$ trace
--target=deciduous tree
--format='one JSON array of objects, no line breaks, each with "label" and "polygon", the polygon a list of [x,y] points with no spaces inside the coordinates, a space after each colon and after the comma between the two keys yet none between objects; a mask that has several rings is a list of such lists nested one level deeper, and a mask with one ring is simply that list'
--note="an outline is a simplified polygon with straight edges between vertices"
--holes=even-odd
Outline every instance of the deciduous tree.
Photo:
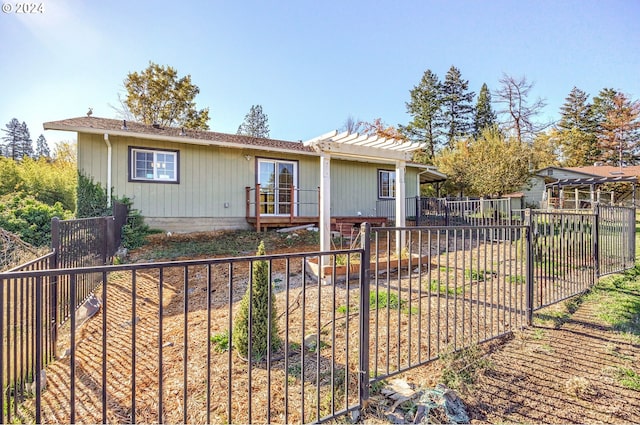
[{"label": "deciduous tree", "polygon": [[157,124],[164,127],[183,127],[193,129],[208,130],[209,112],[208,108],[197,110],[194,100],[200,90],[198,86],[192,83],[190,75],[179,77],[176,69],[170,66],[163,66],[150,62],[149,66],[143,71],[129,73],[123,82],[127,92],[126,105],[132,115],[139,121],[146,124]]},{"label": "deciduous tree", "polygon": [[530,148],[514,138],[510,137],[505,137],[495,128],[489,128],[484,130],[479,138],[470,146],[469,153],[472,160],[469,167],[470,179],[470,186],[473,192],[482,196],[500,196],[520,189],[530,176],[529,167],[531,155]]},{"label": "deciduous tree", "polygon": [[269,138],[269,133],[268,116],[263,111],[261,105],[252,105],[249,112],[245,116],[243,123],[238,127],[237,134],[261,138]]},{"label": "deciduous tree", "polygon": [[520,144],[525,140],[530,140],[539,131],[547,126],[539,124],[534,121],[535,118],[546,104],[543,100],[539,98],[530,103],[528,98],[534,85],[524,77],[517,79],[504,73],[503,76],[499,81],[501,86],[494,94],[495,101],[504,106],[497,112],[503,117],[502,122],[504,129],[512,133]]},{"label": "deciduous tree", "polygon": [[622,166],[637,163],[640,158],[640,135],[639,131],[640,127],[640,102],[630,100],[624,93],[618,93],[614,96],[611,109],[607,112],[605,120],[601,125],[602,130],[600,134],[600,139],[601,155],[602,159],[610,163]]}]

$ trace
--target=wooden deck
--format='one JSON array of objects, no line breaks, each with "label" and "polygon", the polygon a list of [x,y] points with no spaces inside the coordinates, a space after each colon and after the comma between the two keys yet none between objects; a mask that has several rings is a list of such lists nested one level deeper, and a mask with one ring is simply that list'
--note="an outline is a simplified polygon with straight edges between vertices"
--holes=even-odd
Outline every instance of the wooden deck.
[{"label": "wooden deck", "polygon": [[[254,217],[247,217],[247,222],[251,225],[258,231],[267,230],[270,228],[282,228],[309,225],[310,226],[319,226],[319,217],[279,216],[266,216],[262,215],[258,218]],[[363,222],[368,222],[375,226],[386,226],[388,220],[384,217],[341,216],[331,218],[331,229],[348,235],[353,228],[358,228]]]},{"label": "wooden deck", "polygon": [[319,221],[319,217],[282,216],[266,216],[262,215],[258,218],[254,217],[247,217],[247,222],[251,225],[258,231],[267,230],[270,228],[282,228],[306,225],[318,226]]}]

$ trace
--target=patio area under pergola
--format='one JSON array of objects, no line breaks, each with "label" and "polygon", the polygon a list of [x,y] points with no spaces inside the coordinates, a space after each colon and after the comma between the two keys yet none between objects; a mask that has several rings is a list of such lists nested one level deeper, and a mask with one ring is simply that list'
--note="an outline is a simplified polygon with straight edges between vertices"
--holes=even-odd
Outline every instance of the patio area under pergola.
[{"label": "patio area under pergola", "polygon": [[[395,168],[395,207],[396,227],[405,227],[406,169],[407,163],[411,161],[415,151],[422,147],[417,143],[393,138],[386,138],[375,135],[370,135],[335,131],[330,132],[304,142],[305,145],[311,147],[320,154],[320,171],[319,222],[321,251],[329,250],[331,246],[331,159],[338,159],[356,160],[384,164],[393,164]],[[417,184],[419,189],[420,184],[441,181],[447,178],[432,166],[421,165],[422,170],[418,174]]]}]

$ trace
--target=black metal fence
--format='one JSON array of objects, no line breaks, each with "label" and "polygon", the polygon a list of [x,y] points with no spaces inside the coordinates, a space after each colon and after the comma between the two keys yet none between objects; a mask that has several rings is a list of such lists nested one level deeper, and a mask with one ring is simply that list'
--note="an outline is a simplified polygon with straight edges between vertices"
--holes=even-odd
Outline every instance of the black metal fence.
[{"label": "black metal fence", "polygon": [[127,206],[117,203],[114,207],[114,216],[74,220],[52,219],[52,252],[13,269],[8,273],[22,273],[21,277],[2,280],[0,295],[0,339],[2,343],[0,358],[0,381],[3,389],[0,393],[0,404],[4,409],[7,421],[34,419],[29,417],[17,419],[20,404],[38,392],[41,388],[35,381],[44,379],[44,375],[35,374],[57,357],[58,332],[70,318],[75,319],[75,311],[93,292],[102,282],[102,274],[89,273],[73,276],[66,273],[38,275],[33,274],[40,271],[92,266],[104,266],[109,262],[121,240],[120,230],[127,218]]},{"label": "black metal fence", "polygon": [[[53,219],[51,224],[52,234],[52,248],[54,255],[51,268],[73,268],[105,265],[109,263],[120,245],[122,236],[122,228],[127,219],[128,210],[125,204],[114,202],[113,207],[113,216],[108,216],[65,220]],[[92,294],[96,287],[102,283],[102,277],[99,273],[77,276],[75,297],[71,297],[71,283],[68,276],[63,275],[54,283],[57,289],[56,320],[57,324],[63,324],[78,307]]]},{"label": "black metal fence", "polygon": [[[457,199],[426,197],[417,196],[405,198],[405,213],[407,225],[428,226],[457,226],[466,225],[471,226],[494,225],[505,225],[521,223],[520,214],[512,210],[510,198],[492,199]],[[378,217],[386,217],[391,220],[395,220],[395,199],[383,199],[377,201],[376,212]]]},{"label": "black metal fence", "polygon": [[[293,423],[322,422],[360,409],[369,397],[370,384],[430,362],[444,354],[504,335],[530,324],[534,310],[585,291],[596,281],[599,266],[607,262],[616,272],[632,265],[626,261],[635,251],[625,252],[634,233],[635,216],[622,210],[600,211],[584,214],[527,212],[524,224],[497,226],[444,226],[371,229],[364,224],[358,247],[346,250],[247,257],[0,273],[0,285],[4,290],[0,326],[4,347],[0,356],[3,390],[0,394],[4,421],[86,423],[108,422],[235,423]],[[234,348],[238,309],[260,261],[266,261],[271,289],[268,293],[268,320],[274,320],[278,328],[267,327],[266,342],[271,347],[260,360],[247,361]],[[47,333],[47,323],[52,320],[50,283],[68,279],[70,300],[77,296],[83,276],[97,274],[105,284],[94,289],[102,310],[79,328],[75,314],[54,336]],[[20,298],[20,287],[12,286],[24,281],[34,282],[23,290],[35,293],[23,303],[31,308],[34,362],[16,363],[16,341],[20,339],[8,323],[15,314],[5,300]],[[256,343],[258,316],[249,310],[249,340]],[[40,372],[53,350],[46,351],[53,342],[63,355],[46,366],[46,375]],[[611,222],[602,223],[601,215],[611,214]],[[6,372],[22,367],[27,374]]]}]

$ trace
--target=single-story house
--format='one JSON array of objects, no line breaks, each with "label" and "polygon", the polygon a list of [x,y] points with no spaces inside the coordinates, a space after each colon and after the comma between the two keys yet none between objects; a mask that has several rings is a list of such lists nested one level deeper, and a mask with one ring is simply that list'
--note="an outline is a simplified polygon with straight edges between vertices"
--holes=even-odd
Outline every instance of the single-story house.
[{"label": "single-story house", "polygon": [[[547,167],[537,171],[522,190],[524,204],[536,208],[559,207],[561,202],[564,207],[574,207],[578,198],[577,206],[580,207],[580,203],[590,203],[595,201],[611,203],[634,202],[635,198],[635,187],[640,171],[640,166],[623,166],[623,167],[607,165],[598,162],[591,166],[569,167]],[[620,182],[630,183],[629,190],[618,194],[611,192],[605,194],[599,190],[601,185],[608,183],[618,183]]]},{"label": "single-story house", "polygon": [[77,169],[118,196],[128,196],[151,227],[176,232],[184,232],[257,227],[294,226],[314,223],[326,227],[330,220],[342,217],[376,218],[378,201],[396,199],[396,217],[403,217],[404,199],[418,195],[422,184],[442,181],[447,178],[434,167],[412,162],[412,152],[421,147],[410,142],[364,135],[332,132],[305,142],[294,142],[179,128],[166,128],[127,121],[87,116],[43,123],[44,129],[77,132]]}]

